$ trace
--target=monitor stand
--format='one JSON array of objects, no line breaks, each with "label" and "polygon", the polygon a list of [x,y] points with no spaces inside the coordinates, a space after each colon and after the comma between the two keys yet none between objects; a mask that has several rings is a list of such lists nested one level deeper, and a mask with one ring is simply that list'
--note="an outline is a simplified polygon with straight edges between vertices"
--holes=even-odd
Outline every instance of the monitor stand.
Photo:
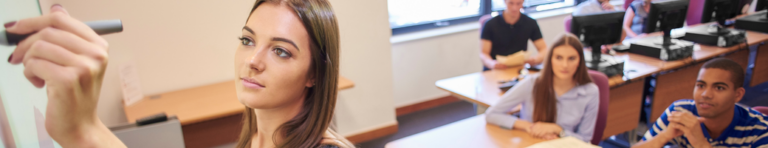
[{"label": "monitor stand", "polygon": [[[605,74],[609,77],[616,75],[623,75],[624,67],[625,60],[621,58],[617,58],[606,54],[601,54],[598,52],[597,57],[593,57],[594,54],[590,51],[584,51],[584,54],[586,65],[589,69],[595,70],[601,72]],[[594,48],[591,50],[600,50],[599,46],[598,48]],[[592,60],[596,58],[600,58],[596,60]]]},{"label": "monitor stand", "polygon": [[759,12],[757,12],[754,14],[750,15],[740,18],[737,19],[735,24],[735,28],[740,29],[754,31],[766,33],[768,33],[768,10],[763,10]]}]

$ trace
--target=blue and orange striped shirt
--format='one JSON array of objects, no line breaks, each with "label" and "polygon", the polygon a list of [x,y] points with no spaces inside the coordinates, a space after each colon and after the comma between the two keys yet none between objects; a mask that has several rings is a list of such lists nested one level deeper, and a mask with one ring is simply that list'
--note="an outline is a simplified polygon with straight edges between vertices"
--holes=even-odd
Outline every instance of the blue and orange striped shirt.
[{"label": "blue and orange striped shirt", "polygon": [[[706,129],[705,125],[701,122],[701,127],[704,135],[712,146],[716,148],[721,147],[757,148],[768,148],[768,122],[764,119],[768,118],[767,116],[751,108],[735,105],[734,117],[729,126],[724,130],[722,134],[715,139],[712,139]],[[686,110],[697,116],[699,116],[693,100],[679,100],[670,105],[656,121],[652,127],[647,131],[643,137],[644,141],[655,136],[665,129],[669,123],[667,116],[672,111]],[[666,145],[675,145],[681,147],[692,147],[684,135],[672,139]]]}]

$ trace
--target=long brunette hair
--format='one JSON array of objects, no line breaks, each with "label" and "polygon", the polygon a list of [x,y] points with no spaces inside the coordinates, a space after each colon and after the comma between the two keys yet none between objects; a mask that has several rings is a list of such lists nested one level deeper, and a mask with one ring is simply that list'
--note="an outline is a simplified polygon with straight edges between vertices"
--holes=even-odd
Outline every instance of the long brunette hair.
[{"label": "long brunette hair", "polygon": [[[556,94],[553,88],[553,79],[554,75],[551,61],[553,54],[554,48],[561,46],[570,46],[578,52],[580,58],[578,67],[572,78],[580,85],[587,84],[592,82],[592,80],[588,73],[588,70],[585,64],[584,54],[582,50],[583,46],[580,41],[574,34],[566,33],[559,38],[552,46],[548,52],[544,67],[534,86],[533,93],[534,101],[533,122],[548,122],[555,123],[557,116],[557,110],[556,106],[557,102],[556,98]],[[596,51],[600,49],[592,49]]]}]

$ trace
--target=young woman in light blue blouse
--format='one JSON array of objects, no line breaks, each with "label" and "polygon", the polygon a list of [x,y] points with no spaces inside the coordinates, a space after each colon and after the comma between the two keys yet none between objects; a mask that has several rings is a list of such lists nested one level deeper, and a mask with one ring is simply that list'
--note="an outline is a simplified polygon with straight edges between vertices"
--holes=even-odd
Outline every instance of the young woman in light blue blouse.
[{"label": "young woman in light blue blouse", "polygon": [[[572,136],[588,143],[592,138],[599,105],[599,96],[598,87],[594,84],[589,76],[582,51],[583,47],[578,38],[571,34],[565,34],[559,40],[555,42],[548,54],[544,69],[540,73],[531,75],[521,81],[502,96],[499,102],[489,108],[486,112],[486,122],[505,128],[525,131],[538,138],[547,139],[554,139],[566,136]],[[519,118],[508,114],[510,110],[519,104],[523,106]]]}]

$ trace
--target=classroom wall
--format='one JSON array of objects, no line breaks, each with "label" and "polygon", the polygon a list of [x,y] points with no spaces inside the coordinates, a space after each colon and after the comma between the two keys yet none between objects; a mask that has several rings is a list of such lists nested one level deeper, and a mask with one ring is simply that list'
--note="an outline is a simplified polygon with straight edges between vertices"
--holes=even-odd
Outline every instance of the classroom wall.
[{"label": "classroom wall", "polygon": [[46,13],[47,7],[54,3],[62,4],[73,17],[84,21],[108,19],[119,19],[123,21],[124,29],[122,33],[103,36],[110,42],[110,59],[104,79],[99,103],[97,109],[99,117],[108,126],[127,122],[123,108],[121,87],[119,81],[119,69],[122,65],[129,64],[135,65],[144,95],[149,95],[205,85],[234,79],[233,57],[237,42],[236,38],[241,34],[241,29],[253,1],[240,0],[222,1],[206,1],[202,0],[174,1],[135,0],[127,1],[75,0],[40,0]]},{"label": "classroom wall", "polygon": [[[438,80],[472,73],[482,71],[482,64],[479,57],[480,49],[480,34],[478,29],[416,40],[392,44],[392,56],[393,66],[395,107],[401,107],[434,99],[444,96],[451,95],[447,92],[439,89],[434,84]],[[545,41],[548,45],[554,42],[557,37],[565,31],[564,24],[564,18],[571,15],[569,14],[561,15],[537,19]],[[529,51],[536,51],[535,47],[529,42]],[[478,22],[473,22],[479,26]]]},{"label": "classroom wall", "polygon": [[381,0],[372,1],[367,0],[330,0],[337,14],[341,35],[341,74],[355,82],[355,87],[351,89],[340,91],[336,109],[336,119],[339,133],[348,136],[365,132],[396,124],[395,110],[393,102],[393,73],[391,45],[389,41],[391,34],[388,21],[387,1]]},{"label": "classroom wall", "polygon": [[[124,33],[104,36],[110,43],[110,62],[108,66],[98,107],[98,115],[106,125],[113,125],[126,122],[122,104],[122,95],[119,85],[118,67],[125,64],[132,64],[136,65],[144,94],[151,95],[232,80],[234,75],[233,61],[234,50],[238,44],[237,39],[254,0],[230,0],[224,1],[190,0],[185,1],[173,0],[160,1],[152,0],[111,1],[91,0],[40,0],[45,5],[59,3],[69,10],[71,15],[81,20],[122,19],[124,24]],[[387,22],[388,16],[385,1],[331,0],[338,17],[341,34],[341,74],[356,83],[354,88],[341,91],[339,95],[336,118],[339,133],[346,135],[354,134],[396,122],[392,98],[392,68],[389,38],[391,33]]]}]

